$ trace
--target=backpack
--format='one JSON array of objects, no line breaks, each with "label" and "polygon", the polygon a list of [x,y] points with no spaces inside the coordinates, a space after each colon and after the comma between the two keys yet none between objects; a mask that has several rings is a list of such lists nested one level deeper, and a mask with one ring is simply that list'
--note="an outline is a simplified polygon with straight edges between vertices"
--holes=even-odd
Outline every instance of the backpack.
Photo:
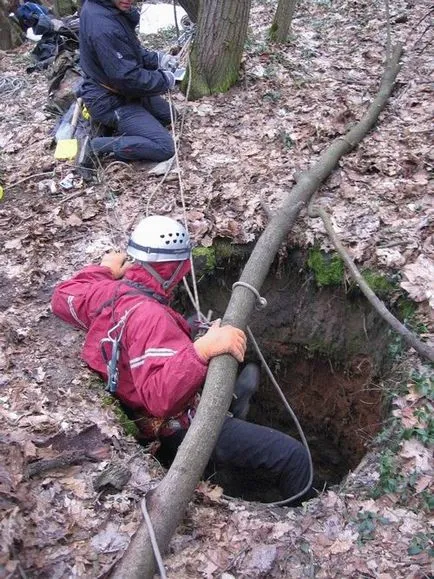
[{"label": "backpack", "polygon": [[15,13],[19,21],[21,27],[25,32],[29,28],[33,28],[37,23],[41,15],[46,15],[50,12],[46,7],[32,2],[26,2],[17,8],[16,13]]}]

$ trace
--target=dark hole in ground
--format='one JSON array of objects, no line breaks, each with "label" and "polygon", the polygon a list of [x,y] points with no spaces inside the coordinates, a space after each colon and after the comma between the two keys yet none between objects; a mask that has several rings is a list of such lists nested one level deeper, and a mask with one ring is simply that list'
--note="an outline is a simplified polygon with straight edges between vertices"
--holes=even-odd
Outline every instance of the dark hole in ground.
[{"label": "dark hole in ground", "polygon": [[[388,368],[388,346],[390,339],[388,327],[358,291],[347,292],[344,285],[318,288],[313,275],[305,265],[305,256],[300,252],[293,252],[284,266],[270,273],[261,292],[269,303],[265,310],[253,314],[250,326],[270,367],[302,426],[310,446],[314,464],[314,485],[317,490],[339,483],[349,471],[356,467],[366,452],[366,446],[381,427],[384,411],[381,380]],[[294,424],[267,375],[263,370],[261,385],[252,402],[248,420],[278,429],[298,438]],[[281,499],[276,488],[260,473],[254,476],[249,473],[227,469],[213,473],[211,480],[223,487],[226,494],[246,499],[267,502]],[[231,284],[238,279],[243,264],[237,259],[225,264],[224,269],[217,269],[218,277],[200,284],[202,311],[212,309],[215,317],[223,315],[230,296]],[[251,346],[248,352],[248,362],[258,359]]]}]

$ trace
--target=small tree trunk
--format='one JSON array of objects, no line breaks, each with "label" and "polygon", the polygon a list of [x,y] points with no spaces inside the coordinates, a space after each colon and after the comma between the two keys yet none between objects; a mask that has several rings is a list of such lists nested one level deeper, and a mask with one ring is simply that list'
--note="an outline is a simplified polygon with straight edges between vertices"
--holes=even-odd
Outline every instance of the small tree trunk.
[{"label": "small tree trunk", "polygon": [[56,16],[61,17],[67,16],[75,13],[76,7],[72,0],[54,0],[54,4],[53,6]]},{"label": "small tree trunk", "polygon": [[287,41],[296,5],[296,0],[279,0],[278,4],[271,28],[270,27],[269,36],[270,40],[280,43],[284,43]]},{"label": "small tree trunk", "polygon": [[196,23],[198,18],[199,8],[199,0],[178,0],[178,4],[185,10],[188,16],[192,22]]},{"label": "small tree trunk", "polygon": [[242,54],[247,31],[251,0],[221,0],[217,2],[210,0],[202,0],[199,9],[197,31],[190,58],[191,74],[191,83],[189,97],[195,99],[211,94],[226,91],[237,81]]},{"label": "small tree trunk", "polygon": [[0,0],[0,50],[8,50],[14,47],[14,44],[12,36],[12,29],[10,19],[8,18],[7,9],[6,3],[2,0]]}]

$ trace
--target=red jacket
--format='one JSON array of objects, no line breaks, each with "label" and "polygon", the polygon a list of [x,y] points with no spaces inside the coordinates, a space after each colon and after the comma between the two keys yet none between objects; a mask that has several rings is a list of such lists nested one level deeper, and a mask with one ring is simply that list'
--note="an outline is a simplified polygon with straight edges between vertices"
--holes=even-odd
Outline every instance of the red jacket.
[{"label": "red jacket", "polygon": [[[176,417],[183,428],[187,428],[189,424],[189,411],[197,405],[196,395],[205,381],[207,365],[195,351],[190,335],[190,329],[183,317],[168,306],[142,294],[125,284],[124,279],[143,285],[164,297],[170,297],[147,271],[139,265],[133,265],[126,273],[123,280],[114,280],[109,267],[92,265],[86,267],[71,279],[59,284],[55,289],[52,301],[52,311],[65,321],[87,331],[82,357],[89,366],[107,379],[107,371],[101,348],[101,340],[129,309],[121,340],[119,364],[119,378],[116,397],[132,410],[144,437],[149,439],[171,434],[174,430],[170,418]],[[179,262],[152,264],[164,279],[168,279]],[[176,283],[186,274],[189,265],[187,261],[177,278]]]}]

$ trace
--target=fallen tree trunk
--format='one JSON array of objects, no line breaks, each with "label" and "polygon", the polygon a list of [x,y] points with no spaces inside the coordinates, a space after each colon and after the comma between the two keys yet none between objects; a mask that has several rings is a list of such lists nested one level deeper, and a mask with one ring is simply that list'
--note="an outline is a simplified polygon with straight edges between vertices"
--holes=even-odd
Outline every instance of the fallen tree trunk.
[{"label": "fallen tree trunk", "polygon": [[[237,369],[237,362],[231,356],[225,355],[211,360],[201,400],[195,417],[169,471],[156,489],[148,497],[148,509],[160,551],[165,551],[174,532],[181,520],[189,501],[210,457],[231,400]],[[313,194],[334,169],[340,158],[358,145],[375,124],[391,93],[400,67],[399,61],[402,53],[402,45],[396,45],[385,69],[378,93],[362,120],[343,137],[339,138],[321,154],[316,164],[309,170],[303,173],[281,207],[274,215],[260,237],[242,273],[240,280],[260,290],[280,246],[287,236],[303,206],[307,206]],[[143,522],[113,574],[116,579],[142,579],[152,577],[155,567],[155,560],[147,527]],[[238,285],[233,291],[223,322],[245,329],[256,299],[252,290]]]}]

